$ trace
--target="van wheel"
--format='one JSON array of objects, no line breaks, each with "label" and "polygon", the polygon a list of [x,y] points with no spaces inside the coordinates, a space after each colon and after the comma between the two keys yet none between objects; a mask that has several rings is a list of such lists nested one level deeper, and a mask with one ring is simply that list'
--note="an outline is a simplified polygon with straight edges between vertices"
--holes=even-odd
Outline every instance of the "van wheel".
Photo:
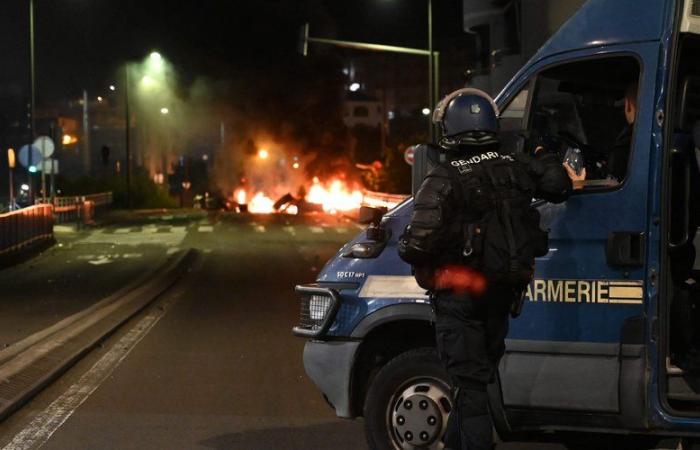
[{"label": "van wheel", "polygon": [[375,450],[443,449],[441,439],[446,429],[448,417],[452,407],[449,378],[438,357],[434,348],[420,348],[405,352],[389,361],[377,374],[372,383],[366,397],[364,409],[365,432],[369,448]]}]

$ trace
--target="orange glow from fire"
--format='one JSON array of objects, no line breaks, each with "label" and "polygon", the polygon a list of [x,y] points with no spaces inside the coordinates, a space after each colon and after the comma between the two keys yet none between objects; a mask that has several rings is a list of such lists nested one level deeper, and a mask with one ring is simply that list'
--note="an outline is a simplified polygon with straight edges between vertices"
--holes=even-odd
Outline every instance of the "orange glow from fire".
[{"label": "orange glow from fire", "polygon": [[325,212],[333,213],[341,211],[349,211],[360,207],[364,196],[360,190],[350,190],[346,184],[341,180],[335,179],[325,186],[320,181],[317,177],[314,177],[312,185],[309,190],[306,199],[309,203],[320,204]]},{"label": "orange glow from fire", "polygon": [[245,204],[246,202],[246,191],[243,189],[239,189],[234,193],[235,201],[239,204]]},{"label": "orange glow from fire", "polygon": [[248,205],[248,211],[255,214],[264,214],[273,213],[274,211],[273,204],[274,206],[274,201],[261,192],[257,192],[250,201]]}]

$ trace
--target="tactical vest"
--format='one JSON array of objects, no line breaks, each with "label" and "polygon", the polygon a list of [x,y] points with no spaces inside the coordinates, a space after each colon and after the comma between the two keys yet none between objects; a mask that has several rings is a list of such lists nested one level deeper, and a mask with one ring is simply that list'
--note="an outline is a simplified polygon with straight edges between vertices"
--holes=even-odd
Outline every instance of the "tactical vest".
[{"label": "tactical vest", "polygon": [[534,257],[543,256],[548,252],[548,233],[540,228],[540,215],[531,205],[535,189],[535,184],[521,163],[515,161],[511,156],[489,152],[484,155],[476,155],[460,160],[450,161],[451,175],[456,183],[456,204],[466,206],[458,212],[456,224],[460,229],[463,245],[461,257],[463,264],[476,268],[491,279],[512,283],[528,283],[534,273]]}]

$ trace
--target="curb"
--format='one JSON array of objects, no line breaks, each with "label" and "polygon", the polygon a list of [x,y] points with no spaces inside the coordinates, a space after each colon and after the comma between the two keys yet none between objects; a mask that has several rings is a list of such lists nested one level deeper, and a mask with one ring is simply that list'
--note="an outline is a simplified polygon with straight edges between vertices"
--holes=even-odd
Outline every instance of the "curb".
[{"label": "curb", "polygon": [[178,281],[194,263],[197,257],[197,251],[190,249],[173,255],[157,269],[92,306],[65,319],[14,344],[0,352],[0,421],[5,419],[81,359],[86,354],[123,324],[149,305]]}]

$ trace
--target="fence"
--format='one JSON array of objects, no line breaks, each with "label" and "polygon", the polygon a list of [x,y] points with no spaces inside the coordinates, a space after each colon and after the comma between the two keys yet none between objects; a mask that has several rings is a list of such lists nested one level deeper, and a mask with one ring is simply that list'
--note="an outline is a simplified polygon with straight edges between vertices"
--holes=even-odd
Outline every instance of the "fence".
[{"label": "fence", "polygon": [[54,219],[51,205],[43,204],[29,207],[16,211],[4,214],[0,214],[0,259],[14,254],[27,248],[49,242],[53,240],[53,227]]},{"label": "fence", "polygon": [[111,204],[113,200],[112,192],[99,193],[82,196],[67,196],[55,197],[53,201],[53,207],[56,223],[61,223],[85,221],[90,222],[97,211]]}]

